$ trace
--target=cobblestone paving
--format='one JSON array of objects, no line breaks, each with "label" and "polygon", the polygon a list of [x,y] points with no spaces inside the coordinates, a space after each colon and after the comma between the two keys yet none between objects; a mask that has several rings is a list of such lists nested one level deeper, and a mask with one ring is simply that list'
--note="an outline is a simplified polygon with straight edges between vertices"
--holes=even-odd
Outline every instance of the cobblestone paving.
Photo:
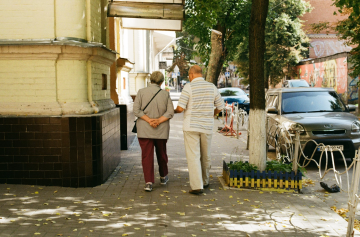
[{"label": "cobblestone paving", "polygon": [[229,159],[234,147],[238,147],[239,151],[230,159],[247,158],[245,131],[239,140],[215,133],[213,137],[211,181],[210,186],[202,195],[197,196],[189,194],[189,184],[182,132],[182,115],[176,115],[171,122],[171,134],[168,145],[170,180],[167,185],[160,185],[158,171],[153,192],[145,192],[140,157],[140,149],[136,139],[128,151],[122,151],[120,164],[105,184],[92,188],[76,188],[46,187],[22,185],[0,185],[0,193],[2,197],[0,201],[0,236],[160,236],[268,236],[345,236],[347,223],[324,203],[314,195],[242,190],[223,190],[218,178],[222,171],[222,159]]}]

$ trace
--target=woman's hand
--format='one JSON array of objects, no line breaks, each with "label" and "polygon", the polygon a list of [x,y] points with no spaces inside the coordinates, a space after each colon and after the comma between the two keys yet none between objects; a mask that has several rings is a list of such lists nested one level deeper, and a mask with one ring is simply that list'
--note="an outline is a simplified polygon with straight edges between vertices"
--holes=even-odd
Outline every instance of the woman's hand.
[{"label": "woman's hand", "polygon": [[155,128],[160,124],[159,119],[150,119],[149,122],[150,126],[153,126],[151,127]]}]

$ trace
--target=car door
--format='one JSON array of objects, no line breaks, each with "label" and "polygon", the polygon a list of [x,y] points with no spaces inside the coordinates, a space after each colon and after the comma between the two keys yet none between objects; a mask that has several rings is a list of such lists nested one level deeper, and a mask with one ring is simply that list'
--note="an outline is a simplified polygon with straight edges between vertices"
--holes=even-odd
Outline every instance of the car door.
[{"label": "car door", "polygon": [[279,121],[279,116],[280,118],[279,112],[277,113],[279,114],[269,113],[268,110],[270,108],[274,108],[278,111],[280,111],[279,100],[279,93],[269,93],[267,96],[266,100],[266,104],[267,118],[267,140],[268,144],[275,147],[275,136]]}]

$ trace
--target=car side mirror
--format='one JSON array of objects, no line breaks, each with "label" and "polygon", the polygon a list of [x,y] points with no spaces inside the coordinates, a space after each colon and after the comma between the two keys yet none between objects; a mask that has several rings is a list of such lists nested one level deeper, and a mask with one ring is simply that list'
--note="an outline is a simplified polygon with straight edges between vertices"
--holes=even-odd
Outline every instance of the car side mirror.
[{"label": "car side mirror", "polygon": [[270,107],[267,109],[267,113],[274,114],[278,114],[278,110],[274,107]]},{"label": "car side mirror", "polygon": [[347,106],[348,110],[351,112],[356,111],[357,107],[358,106],[350,104],[348,105]]}]

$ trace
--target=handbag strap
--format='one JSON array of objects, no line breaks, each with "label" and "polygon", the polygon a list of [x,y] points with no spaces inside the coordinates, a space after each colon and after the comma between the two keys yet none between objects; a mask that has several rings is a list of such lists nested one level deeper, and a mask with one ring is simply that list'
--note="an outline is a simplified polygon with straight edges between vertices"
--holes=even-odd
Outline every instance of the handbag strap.
[{"label": "handbag strap", "polygon": [[143,111],[147,108],[150,103],[156,96],[161,90],[160,88],[159,90],[152,98],[148,103],[143,110]]}]

